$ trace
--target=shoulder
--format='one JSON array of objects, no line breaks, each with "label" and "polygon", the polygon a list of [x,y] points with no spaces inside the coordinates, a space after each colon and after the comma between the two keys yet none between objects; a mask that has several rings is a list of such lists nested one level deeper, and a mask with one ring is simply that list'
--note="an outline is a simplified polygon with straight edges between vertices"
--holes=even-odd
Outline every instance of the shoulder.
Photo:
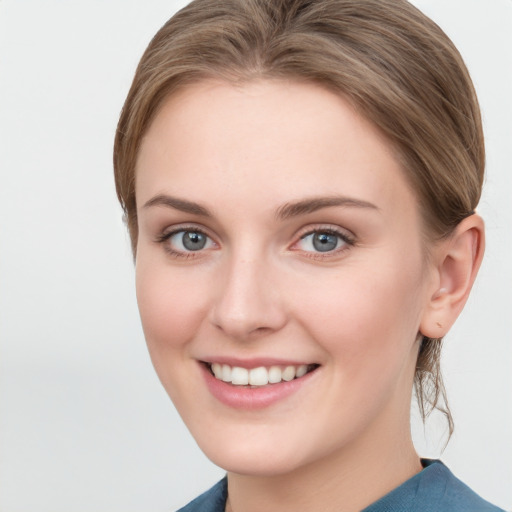
[{"label": "shoulder", "polygon": [[366,508],[363,512],[394,512],[398,511],[419,512],[505,512],[482,498],[456,477],[440,460],[422,460],[425,469],[385,496],[372,505]]},{"label": "shoulder", "polygon": [[210,489],[192,501],[187,505],[176,512],[224,512],[227,495],[227,479],[225,477]]},{"label": "shoulder", "polygon": [[503,512],[501,509],[493,505],[481,497],[460,480],[454,476],[452,472],[440,461],[425,461],[424,480],[424,484],[425,496],[431,495],[439,504],[438,511],[456,512],[460,511],[489,512]]},{"label": "shoulder", "polygon": [[[442,462],[435,460],[423,460],[424,470],[366,509],[362,512],[393,512],[404,510],[411,512],[430,512],[434,510],[438,512],[504,512],[503,510],[493,505],[482,498],[456,477]],[[224,512],[227,496],[227,479],[225,478],[209,489],[177,512]]]}]

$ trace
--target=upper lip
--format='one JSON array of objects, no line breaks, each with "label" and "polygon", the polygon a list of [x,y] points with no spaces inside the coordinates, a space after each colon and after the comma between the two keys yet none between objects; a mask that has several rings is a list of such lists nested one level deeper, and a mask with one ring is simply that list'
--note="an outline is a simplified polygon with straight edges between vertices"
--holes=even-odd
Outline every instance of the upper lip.
[{"label": "upper lip", "polygon": [[281,358],[260,357],[256,358],[244,359],[235,357],[214,356],[202,358],[199,360],[204,363],[211,364],[215,363],[228,365],[232,367],[239,367],[247,369],[251,369],[260,367],[283,366],[296,366],[316,364],[315,362],[300,360],[292,360]]}]

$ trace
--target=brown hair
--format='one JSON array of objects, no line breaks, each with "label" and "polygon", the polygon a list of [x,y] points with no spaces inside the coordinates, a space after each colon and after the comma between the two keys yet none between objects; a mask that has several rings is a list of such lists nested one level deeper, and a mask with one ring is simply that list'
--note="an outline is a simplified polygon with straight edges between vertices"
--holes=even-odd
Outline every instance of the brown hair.
[{"label": "brown hair", "polygon": [[[114,166],[117,194],[125,213],[135,255],[138,233],[135,188],[136,159],[142,139],[163,101],[177,89],[206,78],[217,78],[236,83],[262,78],[276,79],[283,78],[315,82],[348,99],[362,115],[375,124],[395,147],[406,176],[418,199],[424,222],[426,236],[432,239],[449,235],[461,220],[471,214],[479,201],[483,179],[485,154],[479,106],[471,80],[460,54],[446,35],[436,24],[405,0],[194,0],[169,20],[154,37],[141,59],[119,120],[114,147]],[[420,346],[414,383],[421,414],[424,420],[435,406],[447,416],[451,435],[453,425],[440,370],[441,339],[423,338]]]}]

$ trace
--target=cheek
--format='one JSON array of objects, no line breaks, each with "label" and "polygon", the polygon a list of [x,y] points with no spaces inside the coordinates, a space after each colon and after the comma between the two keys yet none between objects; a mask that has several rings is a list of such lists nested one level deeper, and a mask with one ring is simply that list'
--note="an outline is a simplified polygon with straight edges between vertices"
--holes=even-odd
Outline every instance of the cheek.
[{"label": "cheek", "polygon": [[168,268],[165,264],[159,264],[139,258],[136,267],[136,288],[138,305],[145,338],[153,366],[163,386],[181,414],[186,414],[190,407],[187,396],[198,396],[198,379],[193,377],[197,369],[195,364],[191,367],[190,342],[196,335],[206,315],[205,297],[207,297],[207,290],[200,284],[209,282],[202,279],[191,279],[188,272]]},{"label": "cheek", "polygon": [[191,339],[204,318],[207,310],[206,305],[207,289],[202,284],[208,281],[191,275],[188,269],[170,269],[164,265],[160,265],[138,260],[136,270],[136,282],[137,300],[145,337],[152,357],[160,355],[164,356],[166,352],[181,348]]},{"label": "cheek", "polygon": [[351,416],[354,433],[380,411],[387,410],[390,403],[395,405],[390,409],[403,413],[408,411],[416,358],[416,345],[415,341],[419,320],[420,303],[418,289],[413,280],[416,276],[411,272],[407,278],[396,280],[401,271],[373,273],[369,271],[359,273],[353,268],[330,280],[328,292],[320,292],[320,288],[316,286],[313,292],[304,294],[297,306],[301,308],[298,314],[303,320],[303,324],[327,356],[331,379],[326,401],[337,404],[330,422],[333,427],[332,435],[336,437],[336,429]]},{"label": "cheek", "polygon": [[409,348],[414,342],[419,324],[421,305],[421,267],[415,264],[407,268],[398,261],[396,265],[382,265],[373,267],[369,265],[347,268],[316,280],[314,289],[308,288],[308,293],[302,294],[296,305],[300,310],[299,315],[310,332],[314,332],[317,340],[332,357],[342,362],[347,372],[357,371],[362,367],[371,367],[372,361],[379,362],[395,360],[409,355]]}]

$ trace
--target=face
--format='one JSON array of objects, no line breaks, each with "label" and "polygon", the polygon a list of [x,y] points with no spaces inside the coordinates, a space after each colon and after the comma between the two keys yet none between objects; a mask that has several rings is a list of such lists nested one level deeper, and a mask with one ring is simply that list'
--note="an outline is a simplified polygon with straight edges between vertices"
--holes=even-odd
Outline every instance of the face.
[{"label": "face", "polygon": [[364,456],[407,435],[411,389],[418,346],[416,340],[431,281],[424,255],[417,202],[388,143],[373,126],[358,115],[344,99],[315,85],[266,80],[239,87],[214,81],[197,84],[167,99],[142,142],[137,165],[136,184],[139,230],[136,267],[137,295],[143,326],[152,361],[162,383],[202,450],[217,464],[230,471],[246,474],[283,474],[333,457]]}]

